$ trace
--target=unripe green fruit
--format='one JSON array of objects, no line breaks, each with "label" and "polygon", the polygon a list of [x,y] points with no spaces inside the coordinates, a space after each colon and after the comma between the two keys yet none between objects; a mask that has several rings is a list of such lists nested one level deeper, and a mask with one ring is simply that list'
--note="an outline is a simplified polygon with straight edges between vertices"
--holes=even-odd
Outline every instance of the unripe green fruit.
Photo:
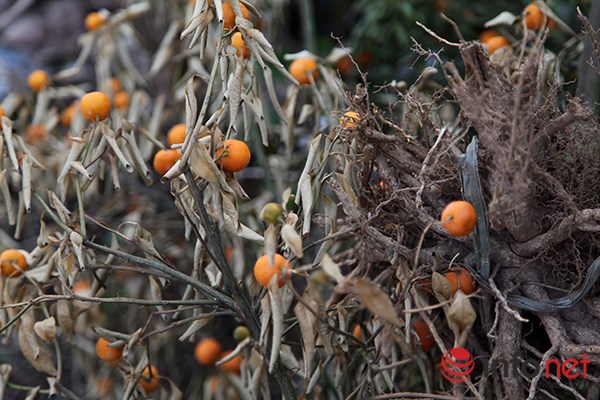
[{"label": "unripe green fruit", "polygon": [[235,328],[233,335],[235,341],[239,343],[249,337],[250,337],[250,332],[248,328],[245,326],[241,325]]},{"label": "unripe green fruit", "polygon": [[261,212],[261,219],[268,223],[273,224],[277,223],[282,221],[283,211],[281,205],[277,203],[267,203],[263,208]]}]

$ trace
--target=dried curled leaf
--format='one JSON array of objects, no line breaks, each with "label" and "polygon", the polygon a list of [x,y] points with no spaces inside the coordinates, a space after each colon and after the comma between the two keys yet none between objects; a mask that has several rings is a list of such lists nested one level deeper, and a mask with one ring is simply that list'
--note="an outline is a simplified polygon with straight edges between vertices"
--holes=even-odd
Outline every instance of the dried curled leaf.
[{"label": "dried curled leaf", "polygon": [[185,333],[180,336],[178,340],[183,341],[187,339],[193,335],[194,333],[203,328],[206,324],[212,320],[212,316],[208,318],[204,318],[197,320],[194,321],[188,328]]},{"label": "dried curled leaf", "polygon": [[81,270],[85,270],[85,264],[83,252],[83,240],[81,235],[75,231],[70,232],[70,240]]},{"label": "dried curled leaf", "polygon": [[347,282],[347,278],[342,274],[338,264],[334,262],[328,254],[324,254],[321,261],[320,265],[323,270],[340,284]]},{"label": "dried curled leaf", "polygon": [[271,279],[268,285],[268,290],[272,313],[271,312],[273,330],[271,346],[271,351],[269,363],[269,371],[272,372],[279,357],[279,352],[281,345],[284,328],[284,314],[282,300],[282,293],[278,286],[278,277],[276,273]]},{"label": "dried curled leaf", "polygon": [[38,337],[47,342],[52,341],[56,336],[56,322],[54,317],[50,317],[42,321],[35,322],[34,326],[34,330]]},{"label": "dried curled leaf", "polygon": [[160,254],[156,249],[152,239],[152,235],[149,231],[145,229],[140,225],[136,223],[136,227],[134,239],[136,243],[140,246],[146,257],[151,258],[155,258],[160,260],[164,260]]},{"label": "dried curled leaf", "polygon": [[432,286],[434,293],[439,300],[450,300],[453,295],[453,291],[452,286],[449,280],[443,275],[436,271],[434,271],[431,280]]},{"label": "dried curled leaf", "polygon": [[61,330],[63,337],[69,342],[73,339],[73,322],[69,305],[70,303],[65,300],[59,300],[57,303],[57,316],[58,324]]},{"label": "dried curled leaf", "polygon": [[366,307],[374,314],[384,321],[389,323],[398,327],[402,327],[402,324],[397,315],[392,302],[390,298],[382,289],[367,278],[359,278],[354,281],[354,283],[357,293]]},{"label": "dried curled leaf", "polygon": [[477,317],[477,315],[469,299],[462,290],[458,290],[452,303],[446,314],[449,325],[453,331],[455,336],[456,345],[463,345]]},{"label": "dried curled leaf", "polygon": [[484,27],[487,28],[504,25],[513,25],[516,20],[516,16],[511,13],[507,11],[502,12],[492,19],[484,23]]},{"label": "dried curled leaf", "polygon": [[190,156],[190,167],[194,175],[202,178],[212,183],[218,182],[220,173],[209,153],[205,146],[201,144],[194,144]]},{"label": "dried curled leaf", "polygon": [[11,371],[12,371],[12,366],[9,364],[1,364],[0,367],[0,398],[3,398],[5,389],[8,383]]},{"label": "dried curled leaf", "polygon": [[34,331],[34,327],[35,321],[32,313],[29,312],[22,315],[21,320],[21,324],[18,331],[18,340],[19,346],[24,357],[36,370],[51,375],[55,375],[57,371],[52,361],[51,353],[47,346],[39,342]]},{"label": "dried curled leaf", "polygon": [[274,224],[269,224],[267,228],[265,229],[264,234],[265,241],[264,242],[264,254],[268,256],[271,265],[274,265],[274,256],[276,252],[278,241],[277,243],[278,233],[276,228]]},{"label": "dried curled leaf", "polygon": [[269,327],[269,323],[271,316],[271,304],[269,296],[264,296],[261,300],[261,327],[259,339],[259,345],[265,344],[265,340],[267,331]]},{"label": "dried curled leaf", "polygon": [[288,246],[294,255],[300,258],[303,257],[302,240],[300,236],[291,224],[284,224],[281,230],[281,236],[284,241]]},{"label": "dried curled leaf", "polygon": [[[316,321],[316,316],[305,307],[302,303],[298,302],[294,308],[294,314],[296,315],[300,328],[302,337],[304,360],[304,375],[309,376],[312,370],[312,362],[316,349],[315,343]],[[315,302],[308,295],[306,291],[303,297],[305,302],[316,308]]]}]

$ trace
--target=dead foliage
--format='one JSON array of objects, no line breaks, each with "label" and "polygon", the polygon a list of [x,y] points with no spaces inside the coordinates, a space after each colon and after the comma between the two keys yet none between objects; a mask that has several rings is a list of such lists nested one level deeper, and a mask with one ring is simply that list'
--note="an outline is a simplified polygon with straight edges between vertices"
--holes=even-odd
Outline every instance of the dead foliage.
[{"label": "dead foliage", "polygon": [[[350,50],[338,48],[324,60],[306,51],[285,56],[286,61],[306,56],[319,62],[303,87],[288,73],[267,38],[251,21],[261,15],[249,2],[231,0],[235,22],[251,54],[240,58],[223,28],[222,2],[198,0],[170,11],[171,21],[142,74],[126,46],[136,40],[131,22],[154,10],[158,2],[138,2],[107,16],[105,26],[82,37],[82,54],[73,67],[54,76],[56,85],[34,96],[11,95],[2,105],[12,118],[2,117],[0,184],[3,247],[27,247],[28,268],[20,277],[0,279],[2,340],[39,374],[26,383],[8,362],[0,366],[0,389],[78,397],[76,383],[99,369],[92,347],[99,336],[123,350],[123,357],[109,374],[114,386],[99,395],[132,398],[148,397],[138,382],[149,363],[158,367],[161,378],[160,398],[204,397],[209,398],[417,398],[597,398],[600,330],[596,281],[600,275],[598,185],[600,131],[596,117],[578,97],[567,97],[544,50],[543,35],[527,36],[514,48],[490,58],[478,43],[458,43],[464,69],[416,46],[417,53],[438,60],[437,68],[427,67],[415,83],[395,82],[373,91],[366,77],[350,92],[332,66]],[[450,384],[440,372],[439,358],[453,347],[467,347],[476,360],[520,357],[535,366],[552,359],[589,358],[588,380],[544,379],[543,374],[501,373],[476,369],[464,383]],[[82,96],[81,87],[60,84],[61,79],[75,76],[88,59],[94,60],[99,87],[110,92],[111,72],[118,69],[123,86],[132,93],[128,110],[114,110],[108,120],[89,125],[78,115],[68,128],[58,126],[65,98]],[[240,374],[226,374],[185,364],[191,357],[190,342],[216,335],[233,350],[219,365],[241,354]],[[478,210],[477,227],[470,237],[451,237],[437,220],[446,204],[464,197]],[[173,118],[186,123],[185,143],[172,145],[182,156],[162,177],[154,176],[150,168],[155,150],[165,147],[161,132]],[[235,138],[251,143],[254,166],[237,174],[223,170],[216,155],[226,139]],[[252,261],[263,254],[272,260],[278,252],[294,268],[260,286],[253,274]],[[453,281],[444,273],[457,264],[474,276],[480,290],[468,295],[455,269]],[[26,141],[24,135],[30,124],[43,125],[50,134],[43,147]],[[167,91],[154,93],[149,82],[169,82],[170,73],[177,77]],[[236,325],[245,325],[250,335],[234,343],[230,333]],[[267,220],[261,209],[269,202],[281,203]],[[81,360],[81,367],[71,372],[66,361]],[[82,293],[75,286],[83,279],[90,284]],[[242,14],[242,3],[251,9],[249,20]],[[273,79],[274,70],[284,77],[283,83]],[[435,79],[443,73],[447,87]],[[349,121],[348,111],[359,114]]]}]

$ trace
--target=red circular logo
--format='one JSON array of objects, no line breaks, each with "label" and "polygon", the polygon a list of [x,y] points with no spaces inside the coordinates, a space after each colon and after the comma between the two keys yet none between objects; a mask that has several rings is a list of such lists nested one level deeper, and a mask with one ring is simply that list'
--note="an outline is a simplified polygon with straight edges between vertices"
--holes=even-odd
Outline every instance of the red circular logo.
[{"label": "red circular logo", "polygon": [[443,355],[441,362],[442,369],[441,371],[443,376],[450,382],[462,382],[466,381],[468,376],[474,369],[474,361],[473,357],[468,350],[460,347],[451,349]]}]

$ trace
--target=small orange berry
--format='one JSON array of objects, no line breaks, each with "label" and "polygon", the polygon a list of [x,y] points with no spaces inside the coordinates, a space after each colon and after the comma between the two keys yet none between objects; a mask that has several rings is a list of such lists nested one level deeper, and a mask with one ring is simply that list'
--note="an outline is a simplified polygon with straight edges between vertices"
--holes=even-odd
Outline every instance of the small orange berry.
[{"label": "small orange berry", "polygon": [[306,85],[310,84],[309,74],[312,74],[313,79],[315,80],[319,77],[318,65],[316,61],[311,58],[305,57],[303,58],[299,58],[295,60],[290,64],[289,69],[289,73],[302,85]]},{"label": "small orange berry", "polygon": [[0,254],[0,264],[1,274],[6,277],[17,277],[21,275],[22,271],[27,268],[27,262],[25,257],[19,250],[15,249],[7,249]]},{"label": "small orange berry", "polygon": [[246,58],[250,56],[250,50],[246,45],[241,33],[237,32],[232,35],[231,40],[231,45],[237,49],[237,55],[243,58]]},{"label": "small orange berry", "polygon": [[107,95],[99,91],[95,91],[86,94],[81,98],[79,107],[80,111],[85,118],[93,122],[104,120],[109,114],[111,109],[110,101]]},{"label": "small orange berry", "polygon": [[372,63],[373,58],[373,54],[371,51],[362,49],[358,54],[358,62],[360,66],[365,67]]},{"label": "small orange berry", "polygon": [[529,4],[525,9],[525,22],[528,29],[533,30],[537,30],[543,27],[546,18],[543,12],[540,7],[535,4]]},{"label": "small orange berry", "polygon": [[116,109],[123,109],[127,108],[130,102],[130,97],[127,93],[127,92],[121,90],[121,91],[116,92],[113,96],[113,103]]},{"label": "small orange berry", "polygon": [[172,149],[161,149],[155,154],[153,162],[153,166],[155,170],[159,175],[163,175],[174,166],[177,161],[182,157],[179,151]]},{"label": "small orange berry", "polygon": [[469,271],[465,268],[458,266],[454,266],[448,271],[444,275],[452,285],[453,293],[456,293],[460,289],[467,295],[471,294],[475,291],[476,287],[475,279]]},{"label": "small orange berry", "polygon": [[122,90],[122,86],[121,83],[118,78],[114,77],[110,79],[109,86],[109,87],[112,93],[116,93]]},{"label": "small orange berry", "polygon": [[154,393],[158,387],[160,383],[159,372],[156,367],[150,365],[144,369],[140,378],[139,383],[142,388],[146,394]]},{"label": "small orange berry", "polygon": [[[225,30],[228,31],[232,30],[235,25],[236,16],[234,13],[232,6],[230,2],[227,2],[222,4],[223,16],[224,19],[223,24]],[[246,19],[248,19],[250,15],[250,12],[244,4],[240,3],[240,7],[242,12],[242,16]]]},{"label": "small orange berry", "polygon": [[343,127],[353,127],[357,126],[361,119],[359,113],[352,111],[347,111],[340,119],[340,125]]},{"label": "small orange berry", "polygon": [[287,270],[291,270],[291,266],[284,257],[276,253],[274,256],[274,266],[271,264],[268,256],[264,255],[257,260],[254,267],[254,275],[257,281],[264,287],[268,287],[269,282],[276,274],[278,278],[278,287],[282,287],[289,278],[290,274]]},{"label": "small orange berry", "polygon": [[499,36],[497,32],[491,29],[486,29],[479,34],[478,39],[480,42],[485,43],[491,38],[495,36]]},{"label": "small orange berry", "polygon": [[218,340],[214,338],[204,338],[198,342],[195,348],[194,352],[194,356],[197,362],[202,365],[207,366],[211,366],[215,364],[221,357],[222,347]]},{"label": "small orange berry", "polygon": [[35,125],[31,125],[27,128],[26,133],[26,141],[31,144],[36,144],[41,142],[45,140],[46,134],[46,130],[43,124],[37,124]]},{"label": "small orange berry", "polygon": [[102,27],[105,21],[105,17],[101,14],[97,12],[91,12],[86,16],[85,21],[85,26],[88,31],[95,31]]},{"label": "small orange berry", "polygon": [[234,256],[235,252],[234,247],[230,245],[229,245],[225,247],[224,252],[225,257],[228,264],[232,264],[234,260]]},{"label": "small orange berry", "polygon": [[[241,369],[242,358],[241,354],[238,354],[230,360],[220,365],[219,367],[222,372],[225,372],[239,374]],[[228,351],[223,352],[219,358],[222,359],[229,355],[231,352],[231,350],[226,350]]]},{"label": "small orange berry", "polygon": [[419,278],[416,283],[417,288],[418,288],[425,292],[429,294],[433,294],[433,289],[432,284],[431,277],[427,276],[425,277]]},{"label": "small orange berry", "polygon": [[90,283],[86,280],[78,280],[73,286],[73,293],[77,295],[84,296],[90,296],[91,294],[91,288]]},{"label": "small orange berry", "polygon": [[344,76],[348,75],[352,72],[354,68],[354,63],[353,65],[352,59],[349,55],[345,55],[337,61],[336,66],[340,74]]},{"label": "small orange berry", "polygon": [[499,36],[494,36],[487,39],[488,40],[484,43],[487,45],[487,50],[488,54],[491,54],[501,48],[506,47],[511,45],[509,41],[505,38],[505,37],[497,35]]},{"label": "small orange berry", "polygon": [[49,77],[47,72],[39,69],[34,71],[29,75],[28,80],[28,85],[32,91],[37,92],[47,87],[49,83]]},{"label": "small orange berry", "polygon": [[364,338],[363,331],[360,325],[361,324],[356,324],[353,329],[352,334],[357,340],[364,340]]},{"label": "small orange berry", "polygon": [[[413,327],[419,338],[421,345],[422,350],[425,352],[429,351],[435,344],[435,340],[430,330],[428,324],[421,320],[413,322]],[[413,343],[413,340],[411,336],[411,343]]]},{"label": "small orange berry", "polygon": [[446,206],[441,215],[441,222],[444,228],[453,236],[466,236],[470,234],[475,227],[477,221],[477,217],[475,209],[472,204],[466,201],[453,201]]},{"label": "small orange berry", "polygon": [[110,348],[109,343],[105,338],[100,337],[97,342],[96,347],[96,353],[99,358],[104,361],[111,364],[115,364],[121,359],[123,350],[119,348],[111,347]]},{"label": "small orange berry", "polygon": [[69,128],[71,124],[77,108],[78,104],[76,101],[73,101],[63,112],[61,115],[61,125],[65,128]]},{"label": "small orange berry", "polygon": [[167,142],[170,146],[176,144],[180,144],[184,143],[186,135],[186,125],[182,123],[179,123],[170,128],[167,134]]},{"label": "small orange berry", "polygon": [[224,142],[224,147],[217,149],[215,153],[219,163],[225,171],[232,172],[238,172],[245,168],[249,164],[251,157],[250,149],[245,142],[235,139],[229,139]]}]

